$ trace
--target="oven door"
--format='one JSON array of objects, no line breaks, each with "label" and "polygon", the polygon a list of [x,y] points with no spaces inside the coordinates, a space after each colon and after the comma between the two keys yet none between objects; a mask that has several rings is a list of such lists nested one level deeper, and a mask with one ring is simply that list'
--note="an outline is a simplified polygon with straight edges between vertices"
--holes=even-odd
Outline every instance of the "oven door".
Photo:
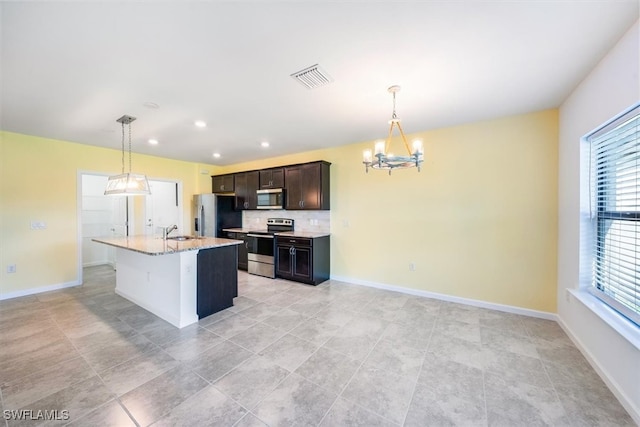
[{"label": "oven door", "polygon": [[251,233],[247,234],[248,244],[248,273],[274,278],[275,277],[274,256],[274,249],[275,241],[273,235],[267,235]]}]

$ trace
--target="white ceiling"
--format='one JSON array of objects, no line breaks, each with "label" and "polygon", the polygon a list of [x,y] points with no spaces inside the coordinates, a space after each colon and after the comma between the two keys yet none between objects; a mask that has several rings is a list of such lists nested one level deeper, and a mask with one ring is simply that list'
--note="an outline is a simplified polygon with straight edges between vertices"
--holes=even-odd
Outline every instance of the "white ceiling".
[{"label": "white ceiling", "polygon": [[[393,103],[386,87],[395,84],[403,86],[397,97],[397,111],[406,133],[557,107],[639,17],[639,0],[494,1],[478,0],[444,1],[308,2],[271,1],[63,2],[1,2],[1,130],[120,149],[121,127],[115,120],[124,114],[133,115],[133,151],[177,159],[222,165],[385,137]],[[291,78],[290,74],[317,63],[335,80],[330,85],[308,90]],[[209,124],[203,130],[192,125],[196,118]],[[148,101],[159,105],[158,110],[143,106]],[[146,142],[149,137],[160,140],[155,147]],[[265,140],[272,144],[267,150],[259,146]]]}]

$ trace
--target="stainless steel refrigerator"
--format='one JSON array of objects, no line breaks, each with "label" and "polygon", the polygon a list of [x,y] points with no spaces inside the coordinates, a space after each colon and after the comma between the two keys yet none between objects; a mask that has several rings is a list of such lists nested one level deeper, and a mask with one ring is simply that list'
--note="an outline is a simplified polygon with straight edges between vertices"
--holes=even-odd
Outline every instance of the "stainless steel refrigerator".
[{"label": "stainless steel refrigerator", "polygon": [[193,196],[194,232],[197,236],[218,237],[222,237],[222,230],[228,228],[237,228],[242,227],[242,212],[234,210],[235,201],[234,196],[230,196],[211,194],[199,194]]}]

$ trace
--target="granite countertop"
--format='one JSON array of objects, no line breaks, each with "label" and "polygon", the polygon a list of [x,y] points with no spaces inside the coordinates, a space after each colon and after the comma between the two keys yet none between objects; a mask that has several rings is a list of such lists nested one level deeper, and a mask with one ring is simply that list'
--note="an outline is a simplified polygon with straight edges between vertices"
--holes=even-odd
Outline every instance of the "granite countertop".
[{"label": "granite countertop", "polygon": [[234,232],[241,233],[253,233],[251,232],[258,233],[265,233],[268,231],[265,229],[261,229],[241,228],[229,228],[227,229],[223,229],[222,231]]},{"label": "granite countertop", "polygon": [[199,237],[182,241],[168,239],[164,240],[160,238],[147,236],[131,236],[127,237],[116,237],[94,238],[93,241],[100,243],[149,255],[162,255],[195,250],[216,248],[218,247],[243,244],[243,241],[223,238],[205,237]]},{"label": "granite countertop", "polygon": [[293,231],[291,232],[276,232],[275,235],[278,236],[287,237],[310,238],[317,238],[331,235],[327,232],[300,231]]},{"label": "granite countertop", "polygon": [[[289,237],[310,238],[315,238],[327,236],[331,234],[327,232],[301,231],[293,231],[289,232],[275,232],[274,235],[277,236]],[[223,231],[235,232],[240,233],[265,233],[268,231],[264,229],[238,228],[230,228],[228,229],[223,229]]]}]

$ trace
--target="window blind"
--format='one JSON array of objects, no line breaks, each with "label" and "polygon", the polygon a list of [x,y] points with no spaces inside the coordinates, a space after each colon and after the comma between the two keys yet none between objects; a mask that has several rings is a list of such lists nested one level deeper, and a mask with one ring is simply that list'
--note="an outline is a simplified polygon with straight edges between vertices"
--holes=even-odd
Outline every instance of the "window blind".
[{"label": "window blind", "polygon": [[591,175],[590,190],[592,201],[592,218],[594,227],[593,270],[592,293],[636,323],[640,325],[640,180],[640,107],[639,105],[607,126],[588,137],[591,149]]}]

